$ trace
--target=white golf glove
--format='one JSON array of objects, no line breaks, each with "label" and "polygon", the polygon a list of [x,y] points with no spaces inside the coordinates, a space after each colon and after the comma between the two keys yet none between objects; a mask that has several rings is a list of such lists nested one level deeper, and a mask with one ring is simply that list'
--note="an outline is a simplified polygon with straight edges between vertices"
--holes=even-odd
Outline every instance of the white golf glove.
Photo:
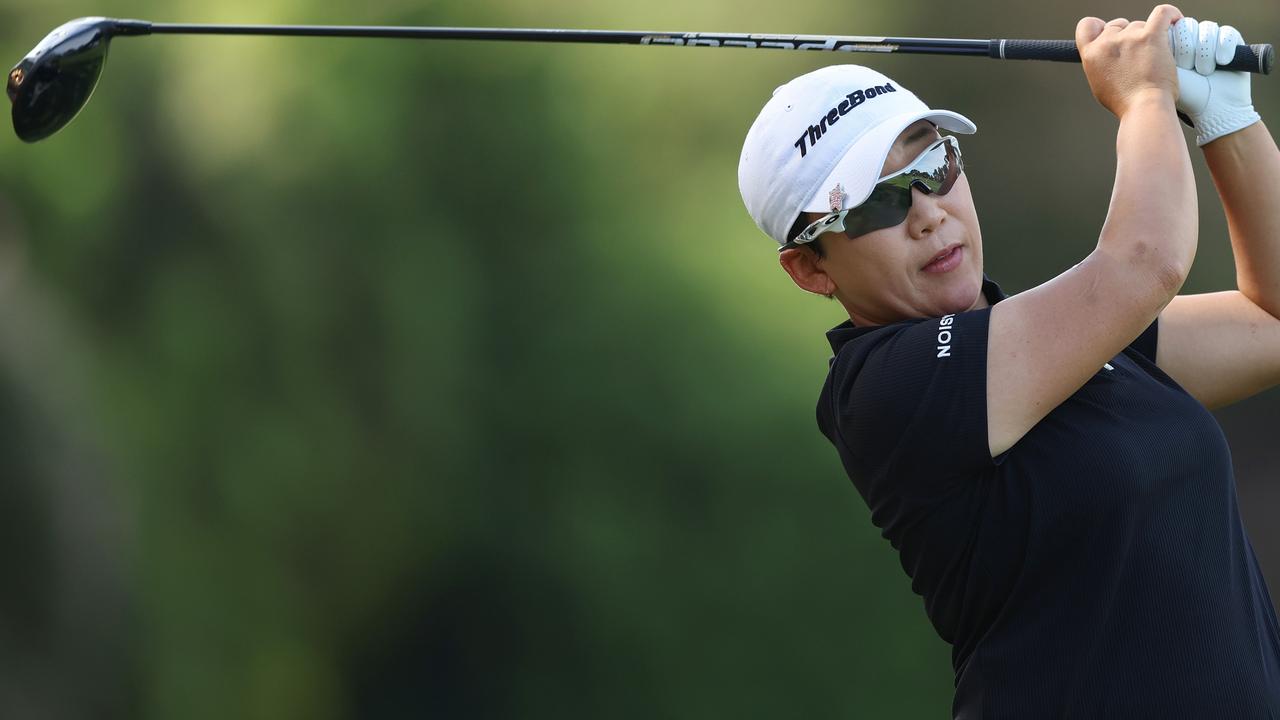
[{"label": "white golf glove", "polygon": [[1236,48],[1245,41],[1233,26],[1220,26],[1215,22],[1184,18],[1170,28],[1170,37],[1179,79],[1179,97],[1176,104],[1177,109],[1197,132],[1197,146],[1202,146],[1218,138],[1242,129],[1261,120],[1252,104],[1249,72],[1216,70],[1217,65],[1229,63],[1234,57]]}]

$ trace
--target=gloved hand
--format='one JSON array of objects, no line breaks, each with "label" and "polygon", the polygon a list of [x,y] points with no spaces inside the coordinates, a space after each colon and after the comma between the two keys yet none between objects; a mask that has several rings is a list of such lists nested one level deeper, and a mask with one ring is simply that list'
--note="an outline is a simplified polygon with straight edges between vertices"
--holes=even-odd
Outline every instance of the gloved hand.
[{"label": "gloved hand", "polygon": [[1216,70],[1217,65],[1230,62],[1238,45],[1245,41],[1233,26],[1220,26],[1214,21],[1199,21],[1185,17],[1170,27],[1170,38],[1179,80],[1179,96],[1176,105],[1180,115],[1197,131],[1197,146],[1202,146],[1220,137],[1244,128],[1261,119],[1252,104],[1249,72]]}]

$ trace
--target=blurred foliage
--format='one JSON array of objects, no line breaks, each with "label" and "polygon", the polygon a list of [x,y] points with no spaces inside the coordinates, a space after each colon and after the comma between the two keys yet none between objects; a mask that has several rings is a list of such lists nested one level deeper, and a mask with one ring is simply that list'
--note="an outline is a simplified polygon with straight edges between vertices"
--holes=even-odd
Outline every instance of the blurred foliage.
[{"label": "blurred foliage", "polygon": [[[812,418],[829,351],[822,332],[841,321],[840,306],[796,291],[741,205],[735,183],[744,132],[776,84],[826,63],[861,61],[892,75],[932,104],[966,113],[981,126],[965,157],[983,223],[988,271],[1013,292],[1042,282],[1086,255],[1105,216],[1113,167],[1114,120],[1093,102],[1078,66],[945,58],[448,42],[154,37],[117,41],[96,98],[65,132],[36,146],[0,140],[0,521],[6,591],[0,599],[0,715],[30,717],[256,718],[549,717],[945,717],[951,701],[950,657]],[[746,7],[735,3],[373,2],[345,8],[308,0],[193,2],[51,0],[37,5],[0,0],[0,49],[14,62],[61,21],[97,14],[177,22],[410,24],[1068,38],[1079,16],[1104,10],[1086,5],[839,3]],[[1252,488],[1273,480],[1275,392],[1225,413],[1248,515]],[[1198,156],[1203,229],[1190,292],[1231,287],[1234,277],[1222,214]],[[1233,2],[1183,11],[1233,22],[1253,42],[1280,40],[1280,15],[1272,5]],[[1255,80],[1255,102],[1265,118],[1280,112],[1274,79]],[[1265,566],[1280,563],[1280,538],[1254,531]],[[1109,3],[1105,15],[1147,16],[1149,5]]]}]

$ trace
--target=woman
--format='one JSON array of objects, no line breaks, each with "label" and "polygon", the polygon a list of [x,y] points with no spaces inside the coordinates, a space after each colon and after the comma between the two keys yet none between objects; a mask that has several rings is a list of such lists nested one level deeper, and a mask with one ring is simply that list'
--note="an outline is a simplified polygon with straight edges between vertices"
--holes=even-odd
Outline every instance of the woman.
[{"label": "woman", "polygon": [[[1027,292],[1007,297],[984,276],[981,235],[957,141],[936,131],[974,132],[973,123],[954,113],[930,109],[890,79],[861,66],[826,67],[777,89],[748,134],[738,175],[745,203],[759,226],[780,243],[780,262],[800,288],[840,300],[851,320],[827,333],[835,354],[818,406],[818,420],[886,538],[894,545],[938,633],[953,646],[956,718],[1280,718],[1280,639],[1273,607],[1238,514],[1229,451],[1208,408],[1229,403],[1280,383],[1280,206],[1269,197],[1280,184],[1280,152],[1250,104],[1247,74],[1212,70],[1241,40],[1233,29],[1182,17],[1176,8],[1162,4],[1144,21],[1081,19],[1075,31],[1085,73],[1095,98],[1118,118],[1117,169],[1111,204],[1095,250],[1070,270]],[[1178,297],[1198,241],[1196,190],[1178,112],[1193,124],[1227,212],[1239,290]]]}]

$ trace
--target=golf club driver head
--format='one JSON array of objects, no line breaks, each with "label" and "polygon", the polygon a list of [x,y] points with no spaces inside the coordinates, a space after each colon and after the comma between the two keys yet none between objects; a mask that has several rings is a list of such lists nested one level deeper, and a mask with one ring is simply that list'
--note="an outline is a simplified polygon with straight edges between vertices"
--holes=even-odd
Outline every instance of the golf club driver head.
[{"label": "golf club driver head", "polygon": [[57,28],[36,46],[8,75],[7,92],[12,104],[12,115],[15,132],[21,140],[32,143],[52,135],[70,122],[87,103],[100,78],[111,38],[121,34],[139,34],[134,26],[135,22],[98,17],[88,17],[71,21]]}]

